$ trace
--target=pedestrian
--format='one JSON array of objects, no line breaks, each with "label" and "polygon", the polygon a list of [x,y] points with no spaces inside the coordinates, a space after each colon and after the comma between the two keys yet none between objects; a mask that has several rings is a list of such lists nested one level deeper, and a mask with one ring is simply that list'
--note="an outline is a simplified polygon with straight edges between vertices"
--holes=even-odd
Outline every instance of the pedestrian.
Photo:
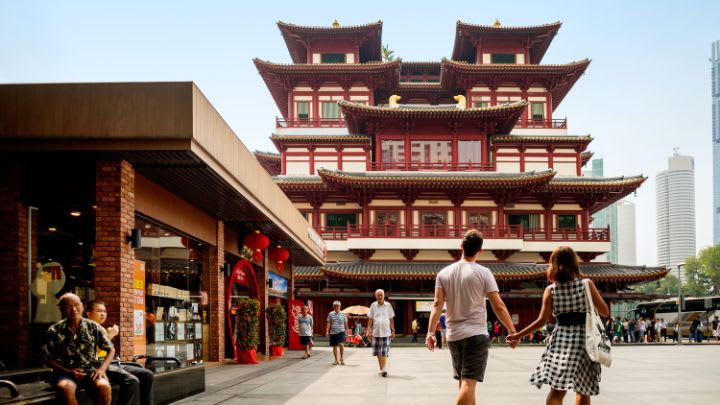
[{"label": "pedestrian", "polygon": [[[461,244],[463,257],[459,261],[444,268],[437,274],[435,286],[435,296],[428,326],[428,331],[425,342],[428,349],[432,351],[438,341],[432,332],[438,324],[444,302],[446,306],[447,343],[451,354],[454,378],[459,381],[459,392],[455,403],[461,405],[475,404],[475,396],[477,381],[483,381],[488,358],[489,340],[489,332],[487,326],[486,298],[492,306],[494,313],[511,332],[515,332],[514,325],[505,305],[499,295],[499,290],[492,272],[475,262],[481,252],[483,240],[480,232],[474,228],[465,233]],[[515,347],[517,343],[513,342],[510,347]]]},{"label": "pedestrian", "polygon": [[306,305],[303,305],[302,310],[302,314],[298,317],[299,329],[299,336],[300,344],[304,346],[304,354],[303,359],[306,359],[312,356],[311,351],[311,345],[313,333],[313,324],[314,326],[313,317],[308,313],[310,308]]},{"label": "pedestrian", "polygon": [[712,322],[712,334],[715,339],[716,342],[720,342],[720,320],[718,316],[715,316],[714,320]]},{"label": "pedestrian", "polygon": [[492,333],[492,337],[491,343],[494,339],[495,342],[499,343],[500,331],[500,323],[497,319],[493,322]]},{"label": "pedestrian", "polygon": [[440,324],[438,323],[435,328],[435,335],[438,349],[442,349],[443,348],[442,339],[442,333]]},{"label": "pedestrian", "polygon": [[[128,364],[121,364],[118,366],[111,363],[106,372],[111,384],[118,384],[120,388],[118,395],[117,404],[127,404],[139,402],[142,405],[153,405],[153,391],[154,373],[146,368]],[[87,318],[103,326],[107,318],[107,308],[103,301],[96,300],[88,303],[86,310],[86,314]],[[107,328],[103,327],[111,341],[119,334],[119,329],[117,325]],[[98,361],[103,361],[107,353],[103,350],[98,349]]]},{"label": "pedestrian", "polygon": [[693,320],[689,329],[689,335],[688,339],[689,343],[693,340],[697,343],[697,329],[699,328],[700,322],[698,318],[697,318]]},{"label": "pedestrian", "polygon": [[640,317],[640,328],[639,337],[641,342],[645,343],[646,341],[646,329],[647,325],[645,320],[644,317]]},{"label": "pedestrian", "polygon": [[665,318],[660,318],[661,326],[661,336],[663,340],[663,342],[666,342],[667,340],[667,322],[663,319]]},{"label": "pedestrian", "polygon": [[680,321],[676,322],[674,326],[674,330],[673,341],[681,343],[682,342],[682,338],[680,334]]},{"label": "pedestrian", "polygon": [[446,337],[447,332],[446,319],[446,311],[447,310],[443,309],[440,318],[441,335],[442,341],[442,346],[446,346],[447,342]]},{"label": "pedestrian", "polygon": [[418,335],[418,323],[417,318],[414,318],[411,324],[412,335],[413,335],[411,343],[417,343],[418,341],[417,337]]},{"label": "pedestrian", "polygon": [[702,321],[698,318],[697,320],[698,324],[695,330],[695,339],[696,343],[702,343],[703,337],[704,339],[703,329],[703,325]]},{"label": "pedestrian", "polygon": [[385,300],[385,294],[383,289],[377,289],[375,295],[377,301],[372,303],[367,315],[368,319],[368,334],[373,338],[373,356],[377,357],[380,370],[379,375],[383,377],[387,377],[386,365],[390,350],[391,340],[395,338],[395,333],[394,318],[395,314],[391,304]]},{"label": "pedestrian", "polygon": [[636,342],[636,336],[635,338],[636,328],[636,324],[634,318],[631,318],[628,323],[628,330],[630,342],[632,343]]},{"label": "pedestrian", "polygon": [[[330,312],[327,318],[326,335],[329,339],[330,345],[333,349],[334,360],[333,365],[345,365],[344,360],[344,347],[346,336],[346,331],[349,329],[346,315],[340,310],[341,306],[341,302],[337,300],[333,302],[333,311]],[[339,353],[339,360],[338,357],[338,351]]]},{"label": "pedestrian", "polygon": [[[53,370],[48,379],[49,384],[57,389],[63,402],[67,404],[78,404],[75,395],[78,388],[84,387],[93,392],[97,404],[110,405],[112,399],[111,394],[111,387],[106,372],[115,354],[115,350],[108,336],[102,327],[94,321],[83,318],[83,304],[77,295],[70,293],[65,293],[59,299],[59,305],[63,319],[53,325],[47,330],[43,350],[45,357],[45,364]],[[100,362],[97,355],[97,349],[105,350],[107,354],[104,360]]]},{"label": "pedestrian", "polygon": [[528,334],[539,325],[545,323],[553,313],[557,319],[558,325],[551,340],[542,356],[539,365],[529,381],[540,388],[544,384],[548,384],[551,388],[546,400],[547,405],[561,405],[568,389],[572,388],[576,393],[576,404],[590,405],[590,396],[599,394],[600,364],[590,360],[585,347],[586,288],[589,288],[595,308],[600,316],[605,317],[609,316],[609,309],[591,279],[585,282],[579,270],[579,264],[576,254],[570,247],[561,246],[552,251],[547,272],[548,279],[552,284],[545,289],[542,300],[542,306],[538,319],[518,333],[509,335],[508,340],[516,342]]},{"label": "pedestrian", "polygon": [[647,331],[647,343],[654,342],[655,338],[655,334],[654,327],[655,322],[653,318],[649,318],[646,323]]},{"label": "pedestrian", "polygon": [[655,342],[658,343],[661,341],[662,333],[662,323],[661,319],[657,318],[656,318],[654,327],[655,333]]},{"label": "pedestrian", "polygon": [[622,324],[623,330],[623,339],[624,343],[628,343],[629,335],[629,323],[627,318],[623,318]]},{"label": "pedestrian", "polygon": [[613,342],[619,342],[622,340],[623,328],[621,319],[618,315],[615,320],[614,329],[614,337]]}]

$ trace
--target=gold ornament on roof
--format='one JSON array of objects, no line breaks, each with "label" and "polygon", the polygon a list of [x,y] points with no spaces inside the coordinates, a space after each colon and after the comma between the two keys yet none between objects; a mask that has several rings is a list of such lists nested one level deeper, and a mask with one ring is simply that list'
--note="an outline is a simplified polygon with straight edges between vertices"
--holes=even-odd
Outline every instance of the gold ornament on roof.
[{"label": "gold ornament on roof", "polygon": [[453,97],[458,103],[456,105],[456,109],[461,110],[465,110],[466,108],[466,97],[462,95],[457,95]]},{"label": "gold ornament on roof", "polygon": [[399,106],[398,102],[401,98],[401,96],[397,95],[391,95],[388,102],[389,104],[389,108],[399,108]]},{"label": "gold ornament on roof", "polygon": [[340,25],[337,19],[335,19],[332,24],[332,28],[339,28],[340,26]]},{"label": "gold ornament on roof", "polygon": [[499,19],[496,18],[495,23],[494,21],[494,26],[495,28],[499,28],[501,27],[501,23],[500,23]]}]

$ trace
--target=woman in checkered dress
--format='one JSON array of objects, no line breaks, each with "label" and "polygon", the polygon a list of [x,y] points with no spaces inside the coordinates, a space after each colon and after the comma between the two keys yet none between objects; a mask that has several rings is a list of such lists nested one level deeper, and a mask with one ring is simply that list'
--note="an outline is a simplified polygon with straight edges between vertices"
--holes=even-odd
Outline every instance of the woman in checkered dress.
[{"label": "woman in checkered dress", "polygon": [[547,287],[544,293],[541,311],[538,319],[517,334],[508,336],[508,340],[513,344],[546,324],[552,312],[558,320],[558,325],[553,332],[536,370],[529,381],[540,388],[544,384],[548,384],[551,388],[546,401],[548,405],[561,404],[567,390],[572,389],[576,392],[576,404],[590,404],[590,396],[599,394],[600,364],[591,361],[585,349],[585,316],[587,309],[585,287],[589,287],[595,306],[599,314],[607,318],[610,311],[591,280],[585,284],[579,270],[579,263],[575,253],[570,247],[562,246],[555,249],[551,256],[547,273],[548,279],[552,284]]}]

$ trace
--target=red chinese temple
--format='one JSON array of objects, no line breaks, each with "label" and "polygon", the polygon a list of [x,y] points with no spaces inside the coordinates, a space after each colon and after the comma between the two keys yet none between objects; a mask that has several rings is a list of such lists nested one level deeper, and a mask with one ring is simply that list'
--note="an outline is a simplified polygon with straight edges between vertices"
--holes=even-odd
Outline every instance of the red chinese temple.
[{"label": "red chinese temple", "polygon": [[552,250],[561,243],[575,248],[582,261],[582,272],[594,280],[609,301],[642,298],[627,287],[631,284],[661,278],[668,272],[666,268],[591,262],[610,249],[610,229],[593,227],[592,214],[632,193],[647,179],[642,176],[599,178],[582,177],[581,169],[590,158],[591,135],[570,133],[567,119],[552,115],[591,62],[587,59],[565,64],[542,64],[542,59],[561,24],[520,27],[474,25],[458,21],[451,60],[416,62],[382,59],[382,22],[356,26],[310,27],[278,22],[293,63],[279,64],[258,59],[254,61],[280,111],[272,139],[280,154],[256,152],[258,160],[327,242],[327,265],[294,268],[298,297],[314,302],[317,331],[324,330],[325,315],[336,298],[346,306],[371,303],[376,288],[384,288],[396,308],[398,332],[408,332],[411,319],[427,317],[427,302],[433,299],[435,274],[460,255],[460,238],[470,227],[482,230],[485,241],[480,261],[494,272],[509,311],[521,326],[535,319],[544,285],[546,264]]}]

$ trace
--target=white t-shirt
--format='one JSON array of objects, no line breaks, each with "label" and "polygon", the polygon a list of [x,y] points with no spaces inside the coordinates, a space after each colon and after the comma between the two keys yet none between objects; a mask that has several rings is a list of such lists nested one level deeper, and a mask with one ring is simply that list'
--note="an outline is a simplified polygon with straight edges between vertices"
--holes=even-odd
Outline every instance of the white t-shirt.
[{"label": "white t-shirt", "polygon": [[383,305],[379,305],[377,301],[372,303],[367,314],[368,318],[373,320],[373,337],[390,337],[392,333],[391,334],[390,320],[395,317],[394,311],[390,303],[386,299]]},{"label": "white t-shirt", "polygon": [[486,297],[488,293],[499,291],[497,284],[491,271],[487,268],[475,263],[460,261],[446,267],[438,273],[436,280],[436,288],[443,288],[447,305],[446,309],[447,341],[457,341],[472,336],[481,335],[489,335],[487,324]]}]

